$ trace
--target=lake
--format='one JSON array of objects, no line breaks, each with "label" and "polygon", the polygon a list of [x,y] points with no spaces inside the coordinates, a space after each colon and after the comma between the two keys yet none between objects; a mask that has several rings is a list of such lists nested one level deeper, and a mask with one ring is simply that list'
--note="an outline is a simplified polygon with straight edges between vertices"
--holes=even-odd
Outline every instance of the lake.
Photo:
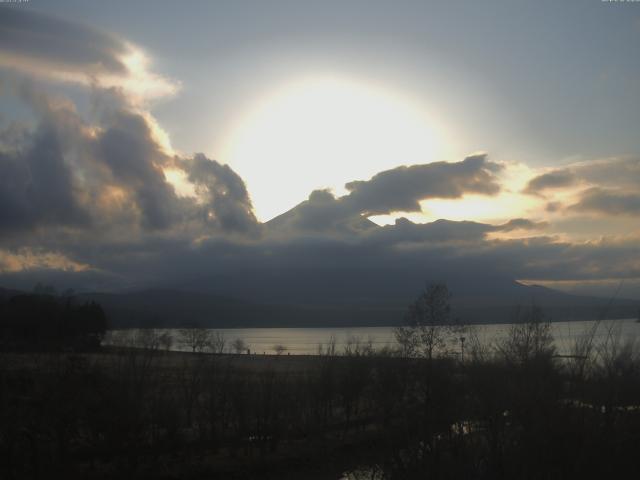
[{"label": "lake", "polygon": [[[274,354],[276,346],[281,345],[286,353],[294,355],[303,354],[316,354],[320,344],[325,349],[335,339],[335,353],[342,353],[349,344],[353,346],[358,343],[362,346],[370,343],[374,349],[379,350],[387,346],[392,347],[397,346],[392,327],[353,327],[351,328],[256,328],[210,329],[211,334],[220,333],[226,341],[226,351],[231,351],[231,343],[237,339],[243,340],[249,350],[256,354]],[[640,324],[634,319],[619,320],[556,322],[550,324],[558,354],[569,354],[576,339],[588,337],[593,331],[595,343],[600,343],[609,338],[634,341],[640,337]],[[451,338],[448,350],[454,354],[459,353],[461,344],[460,337],[464,337],[467,346],[472,336],[476,336],[481,344],[489,346],[505,338],[511,328],[511,324],[488,324],[472,326],[469,330],[457,334]],[[136,334],[137,330],[115,330],[109,332],[104,341],[104,345],[119,345]],[[157,334],[168,333],[173,340],[171,349],[189,351],[190,348],[182,343],[179,329],[156,329]]]}]

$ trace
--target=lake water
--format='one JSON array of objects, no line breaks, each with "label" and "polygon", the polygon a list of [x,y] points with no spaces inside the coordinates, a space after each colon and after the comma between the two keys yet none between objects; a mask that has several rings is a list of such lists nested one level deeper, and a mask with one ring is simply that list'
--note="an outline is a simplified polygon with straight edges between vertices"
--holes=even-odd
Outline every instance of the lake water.
[{"label": "lake water", "polygon": [[[349,344],[353,346],[358,343],[362,346],[370,343],[374,349],[378,350],[388,346],[392,347],[397,346],[392,327],[355,327],[353,328],[258,328],[210,329],[211,334],[220,333],[226,341],[225,351],[232,351],[231,344],[236,339],[242,339],[251,353],[262,354],[273,354],[277,345],[283,346],[288,354],[316,354],[320,344],[325,350],[334,338],[336,353],[341,354]],[[558,354],[570,354],[576,339],[590,336],[593,331],[596,344],[612,338],[623,341],[640,339],[640,324],[633,318],[623,320],[614,320],[574,322],[553,322],[551,328]],[[466,346],[474,335],[481,344],[489,346],[505,338],[511,328],[511,324],[488,324],[474,326],[469,330],[455,334],[450,340],[449,351],[454,354],[460,351],[461,342],[459,337],[464,337]],[[103,343],[113,345],[122,343],[136,334],[137,330],[119,331],[110,331]],[[171,349],[188,351],[191,349],[181,341],[180,329],[157,329],[157,334],[168,333],[173,340]]]}]

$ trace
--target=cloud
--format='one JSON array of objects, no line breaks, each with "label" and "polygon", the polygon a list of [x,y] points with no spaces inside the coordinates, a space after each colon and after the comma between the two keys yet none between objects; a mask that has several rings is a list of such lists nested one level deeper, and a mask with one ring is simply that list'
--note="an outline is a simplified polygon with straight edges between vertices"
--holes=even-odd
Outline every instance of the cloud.
[{"label": "cloud", "polygon": [[[358,302],[355,293],[381,301],[403,295],[405,299],[428,281],[448,281],[458,296],[464,286],[480,291],[497,279],[564,280],[580,281],[607,278],[640,278],[640,239],[634,236],[624,240],[609,239],[581,244],[575,244],[549,237],[504,240],[488,239],[485,234],[493,228],[471,222],[441,222],[426,226],[408,224],[384,227],[356,237],[301,236],[277,239],[265,237],[258,241],[244,242],[228,237],[211,237],[194,245],[189,239],[175,235],[168,237],[148,237],[142,242],[124,240],[118,243],[97,239],[95,244],[62,244],[65,257],[78,264],[92,265],[74,280],[69,271],[59,271],[60,286],[109,289],[138,288],[154,286],[192,288],[269,302],[322,301],[331,302],[343,297],[345,301]],[[30,278],[37,281],[54,278],[54,271],[45,272],[35,270]],[[0,279],[6,285],[11,285],[14,278],[26,279],[28,272],[22,271],[18,277],[7,274]]]},{"label": "cloud", "polygon": [[0,21],[0,34],[3,55],[10,52],[17,56],[51,63],[55,65],[62,64],[64,68],[73,69],[79,72],[90,72],[124,74],[128,69],[121,59],[127,52],[127,45],[115,36],[59,18],[50,17],[27,9],[5,8]]},{"label": "cloud", "polygon": [[[575,280],[640,277],[640,240],[635,235],[625,239],[607,238],[594,242],[572,243],[559,237],[536,236],[548,223],[519,217],[499,224],[443,220],[419,225],[401,217],[392,225],[380,227],[367,217],[398,212],[421,212],[421,203],[433,199],[459,199],[470,194],[496,196],[502,191],[503,166],[476,154],[461,161],[402,166],[346,184],[347,194],[339,197],[326,190],[312,191],[307,200],[264,225],[256,220],[245,182],[232,168],[202,154],[174,155],[155,120],[139,102],[174,92],[178,85],[150,71],[149,60],[140,49],[117,36],[24,9],[4,9],[0,21],[0,67],[42,79],[69,82],[92,88],[94,102],[91,119],[83,117],[68,100],[56,99],[21,79],[16,92],[38,119],[35,125],[8,124],[0,133],[0,281],[25,283],[40,278],[60,279],[68,286],[105,289],[182,285],[204,278],[211,290],[233,294],[247,292],[270,300],[303,289],[309,297],[329,293],[336,298],[356,290],[361,298],[404,294],[422,286],[425,278],[452,279],[480,288],[487,278]],[[530,179],[525,193],[553,195],[566,188],[582,189],[568,211],[634,215],[638,212],[637,186],[640,182],[640,161],[636,158],[619,158],[569,165]],[[500,238],[513,231],[530,233],[528,238]],[[551,197],[548,204],[559,211],[564,204]],[[177,172],[175,181],[167,174]]]},{"label": "cloud", "polygon": [[537,176],[529,181],[523,193],[537,195],[548,189],[557,189],[573,185],[577,179],[574,173],[570,170],[557,170]]},{"label": "cloud", "polygon": [[494,225],[471,221],[454,221],[441,219],[428,223],[415,223],[405,218],[398,218],[394,224],[370,230],[364,238],[366,242],[385,243],[389,245],[395,245],[404,243],[423,244],[445,244],[449,245],[476,244],[485,240],[488,234],[496,232],[510,232],[516,230],[539,230],[547,227],[546,222],[534,222],[528,219],[518,218],[501,225]]},{"label": "cloud", "polygon": [[[28,284],[27,279],[57,281],[66,286],[107,289],[181,285],[189,286],[198,278],[197,287],[231,295],[245,295],[265,301],[285,300],[283,291],[292,292],[312,302],[325,295],[335,299],[346,293],[385,298],[412,292],[428,279],[445,280],[460,290],[470,283],[486,282],[488,278],[578,280],[640,276],[640,263],[629,260],[640,257],[640,239],[631,237],[625,240],[608,239],[582,244],[574,244],[551,237],[535,237],[504,240],[492,238],[488,234],[518,230],[533,231],[546,227],[545,223],[519,218],[497,225],[476,222],[439,220],[424,225],[399,218],[394,225],[380,227],[372,223],[361,229],[336,230],[332,215],[328,216],[329,233],[309,230],[303,235],[277,228],[280,234],[237,236],[224,234],[198,236],[216,229],[226,233],[259,229],[245,209],[250,205],[244,185],[234,172],[201,155],[191,158],[178,158],[176,162],[184,162],[187,175],[202,188],[200,202],[188,201],[184,210],[189,216],[170,228],[159,231],[151,229],[145,235],[132,235],[129,226],[125,230],[129,235],[115,238],[89,226],[72,236],[24,234],[15,248],[4,247],[5,265],[13,265],[13,274],[6,269],[0,279],[7,284]],[[223,193],[234,200],[232,211],[241,211],[232,221],[209,224],[203,213],[215,206],[215,196]],[[310,196],[312,205],[340,203],[330,193],[319,191]],[[32,254],[23,243],[32,244]],[[75,264],[83,267],[74,273]]]},{"label": "cloud", "polygon": [[467,194],[497,195],[501,188],[496,174],[503,168],[498,164],[488,161],[486,155],[473,155],[459,162],[438,162],[420,165],[402,166],[381,172],[373,176],[370,180],[349,182],[345,186],[349,193],[341,197],[335,197],[329,190],[317,190],[311,193],[308,199],[298,205],[288,212],[267,223],[273,230],[293,232],[356,233],[369,230],[376,225],[366,217],[395,212],[421,212],[421,201],[433,198],[460,198]]},{"label": "cloud", "polygon": [[[350,194],[336,198],[330,191],[314,191],[305,202],[266,225],[260,225],[253,214],[250,196],[242,179],[230,168],[200,154],[188,157],[167,154],[154,137],[151,125],[143,115],[119,105],[106,110],[95,124],[85,120],[67,103],[53,101],[41,92],[29,90],[22,96],[41,116],[35,130],[12,136],[11,145],[3,148],[1,196],[12,199],[13,208],[4,211],[0,240],[6,281],[24,282],[31,271],[36,279],[77,279],[86,288],[117,288],[154,285],[164,281],[179,283],[210,276],[212,272],[235,281],[221,288],[241,287],[240,275],[270,271],[294,272],[303,269],[411,269],[411,278],[419,276],[420,265],[429,265],[430,272],[487,272],[496,267],[485,264],[483,251],[492,245],[486,234],[493,232],[537,228],[541,225],[526,219],[516,219],[501,225],[444,221],[418,225],[402,218],[392,226],[380,227],[366,218],[370,212],[393,211],[397,208],[419,208],[419,201],[426,198],[457,198],[469,192],[491,195],[500,189],[495,173],[501,168],[482,157],[471,157],[460,162],[401,167],[377,174],[370,181],[350,183]],[[179,196],[164,172],[177,169],[192,187],[193,196]],[[47,179],[45,188],[31,189],[25,179]]]},{"label": "cloud", "polygon": [[586,183],[603,187],[630,189],[636,188],[640,179],[640,157],[618,157],[608,158],[587,162],[578,163],[568,167],[574,171],[576,177]]},{"label": "cloud", "polygon": [[60,81],[99,86],[103,88],[117,87],[126,92],[129,98],[137,101],[171,95],[178,90],[179,84],[153,72],[149,68],[150,60],[140,48],[114,35],[86,26],[55,17],[38,13],[30,9],[3,8],[0,18],[0,66],[39,77]]},{"label": "cloud", "polygon": [[493,256],[509,263],[511,270],[516,278],[568,280],[580,280],[640,278],[640,240],[636,234],[624,238],[606,237],[599,240],[579,243],[558,240],[557,238],[545,237],[495,242],[490,248]]},{"label": "cloud", "polygon": [[[92,232],[115,237],[177,231],[195,236],[222,234],[247,234],[257,223],[244,182],[229,168],[200,154],[190,158],[168,155],[155,138],[149,120],[138,112],[124,108],[109,109],[96,124],[83,119],[70,104],[52,101],[45,95],[31,92],[22,98],[31,104],[41,116],[34,130],[21,133],[10,145],[0,145],[0,240],[12,234],[28,236],[38,229],[48,228],[59,229],[65,227],[88,235]],[[193,198],[180,197],[164,173],[168,168],[181,170],[200,194]]]},{"label": "cloud", "polygon": [[82,272],[88,270],[89,266],[75,262],[64,255],[56,252],[39,251],[30,249],[23,248],[13,252],[0,250],[0,274],[44,269],[51,270],[56,270],[66,272]]},{"label": "cloud", "polygon": [[551,213],[563,211],[567,213],[591,213],[607,215],[625,215],[634,216],[640,214],[640,198],[637,193],[637,187],[640,183],[640,158],[632,157],[615,157],[585,162],[576,163],[535,177],[529,181],[524,193],[539,195],[550,190],[556,195],[560,195],[564,198],[556,198],[546,203],[546,211]]},{"label": "cloud", "polygon": [[[7,285],[23,285],[44,279],[79,288],[112,289],[187,285],[199,278],[213,291],[237,295],[249,294],[271,302],[289,288],[301,293],[300,301],[330,294],[337,298],[348,292],[382,298],[412,291],[428,278],[449,280],[459,288],[486,278],[577,280],[640,276],[640,264],[629,259],[639,258],[639,238],[576,244],[546,236],[502,240],[498,234],[516,231],[533,232],[546,228],[547,223],[519,217],[500,224],[443,220],[422,224],[399,218],[395,224],[381,227],[367,219],[368,214],[418,208],[422,200],[433,198],[459,198],[469,193],[492,195],[499,191],[499,166],[478,155],[461,161],[401,167],[380,173],[368,180],[349,183],[349,193],[339,198],[326,190],[313,191],[306,201],[263,226],[254,217],[250,197],[242,178],[229,167],[198,153],[191,157],[168,154],[155,137],[152,125],[144,115],[116,102],[90,122],[79,115],[71,104],[53,100],[38,90],[24,88],[23,97],[41,117],[34,128],[17,130],[8,124],[0,150],[0,280]],[[166,174],[168,170],[179,171],[193,193],[180,196]]]},{"label": "cloud", "polygon": [[100,132],[92,144],[96,160],[108,168],[111,175],[109,179],[113,186],[128,192],[140,210],[143,226],[148,228],[159,229],[167,228],[175,221],[178,214],[179,202],[174,189],[166,180],[163,170],[169,163],[169,159],[163,154],[158,145],[152,138],[150,129],[144,118],[137,114],[121,111],[114,115],[108,127]]},{"label": "cloud", "polygon": [[253,212],[252,204],[245,184],[241,177],[227,165],[223,165],[207,158],[202,154],[197,154],[189,161],[183,162],[184,168],[188,175],[188,180],[195,185],[197,192],[204,198],[203,221],[207,223],[215,222],[220,228],[226,231],[249,232],[255,232],[257,228],[257,220]]},{"label": "cloud", "polygon": [[9,231],[33,228],[37,225],[82,225],[89,221],[88,213],[76,199],[76,191],[71,172],[63,157],[63,146],[54,127],[44,122],[28,138],[23,148],[11,151],[0,151],[0,237]]},{"label": "cloud", "polygon": [[430,223],[420,224],[412,222],[405,218],[398,218],[393,225],[387,225],[371,232],[367,238],[369,242],[373,241],[379,244],[395,245],[404,243],[421,244],[434,244],[445,243],[451,245],[455,243],[473,243],[485,238],[486,234],[493,231],[495,227],[487,224],[470,221],[453,221],[441,219]]},{"label": "cloud", "polygon": [[499,231],[510,232],[516,230],[539,230],[547,228],[549,226],[548,222],[535,222],[528,219],[522,218],[516,218],[518,219],[513,219],[502,225],[494,227],[494,231]]},{"label": "cloud", "polygon": [[470,156],[457,163],[437,162],[423,165],[403,166],[378,173],[368,181],[354,181],[344,185],[350,193],[342,200],[355,211],[367,216],[397,212],[417,212],[421,210],[419,201],[431,198],[458,198],[470,193],[489,195],[496,195],[501,189],[495,174],[502,169],[500,165],[488,161],[485,154]]},{"label": "cloud", "polygon": [[607,215],[621,215],[636,216],[640,215],[640,194],[621,192],[617,190],[605,189],[594,187],[580,193],[579,201],[569,207],[570,210],[582,212],[589,212]]}]

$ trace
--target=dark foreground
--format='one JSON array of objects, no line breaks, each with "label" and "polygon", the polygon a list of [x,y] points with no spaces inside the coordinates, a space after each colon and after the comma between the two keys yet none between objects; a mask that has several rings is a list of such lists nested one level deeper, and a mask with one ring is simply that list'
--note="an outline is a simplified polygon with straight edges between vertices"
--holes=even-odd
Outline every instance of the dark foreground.
[{"label": "dark foreground", "polygon": [[0,354],[0,477],[7,480],[31,478],[276,479],[338,479],[350,471],[349,478],[528,479],[603,478],[640,478],[640,361],[631,345],[611,345],[596,352],[585,351],[573,358],[557,359],[552,351],[517,344],[503,347],[497,356],[480,351],[468,352],[466,360],[412,359],[362,352],[311,357],[189,354],[156,350],[124,349],[82,354],[58,353]]}]

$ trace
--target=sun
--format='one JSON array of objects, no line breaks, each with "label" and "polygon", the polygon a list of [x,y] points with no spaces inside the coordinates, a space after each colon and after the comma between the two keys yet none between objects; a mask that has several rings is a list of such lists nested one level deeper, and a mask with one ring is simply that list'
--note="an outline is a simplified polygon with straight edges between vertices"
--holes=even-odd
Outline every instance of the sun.
[{"label": "sun", "polygon": [[343,184],[354,179],[366,179],[380,171],[402,165],[422,163],[445,159],[447,142],[443,130],[419,101],[367,83],[339,77],[304,78],[293,82],[263,97],[239,120],[226,137],[222,150],[221,160],[229,164],[246,180],[258,217],[264,221],[285,211],[306,198],[313,189],[332,188],[338,194],[344,193]]}]

